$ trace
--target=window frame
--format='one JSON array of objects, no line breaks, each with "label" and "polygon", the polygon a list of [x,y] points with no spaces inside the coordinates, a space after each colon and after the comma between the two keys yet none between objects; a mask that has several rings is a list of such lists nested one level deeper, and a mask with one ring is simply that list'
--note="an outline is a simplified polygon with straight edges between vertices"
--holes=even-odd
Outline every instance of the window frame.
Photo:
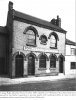
[{"label": "window frame", "polygon": [[[56,68],[56,57],[52,55],[50,58],[50,70],[51,68]],[[51,67],[51,66],[53,64],[54,65],[54,67]],[[53,63],[51,64],[51,62]],[[53,62],[52,62],[53,61]]]},{"label": "window frame", "polygon": [[[76,48],[71,48],[71,55],[74,56],[76,55]],[[73,51],[72,52],[72,50],[73,50]]]},{"label": "window frame", "polygon": [[[54,36],[56,41],[55,46],[53,48],[51,45],[51,37],[50,40],[50,48],[57,49],[57,37],[56,36],[52,34],[51,36]],[[53,43],[52,42],[52,44],[53,44]]]},{"label": "window frame", "polygon": [[[58,34],[57,33],[53,31],[53,32],[50,33],[48,37],[49,40],[52,35],[55,37],[56,41],[55,47],[52,47],[50,43],[50,48],[55,49],[57,49],[57,44],[59,40]],[[51,41],[50,42],[51,44]]]},{"label": "window frame", "polygon": [[70,69],[72,70],[76,70],[76,62],[70,62]]},{"label": "window frame", "polygon": [[[47,39],[46,34],[45,36],[44,34],[40,36],[39,40],[41,40],[40,44],[46,45],[47,43]],[[42,38],[45,38],[46,39],[44,43],[42,40]]]},{"label": "window frame", "polygon": [[[47,59],[45,55],[41,55],[39,59],[39,69],[46,69],[46,63]],[[41,67],[42,65],[41,64],[45,65],[45,67]],[[40,58],[42,57],[46,58],[44,59]],[[44,62],[41,61],[44,60]]]},{"label": "window frame", "polygon": [[[28,33],[27,33],[29,30],[33,31],[34,35],[35,39],[31,39],[27,38],[27,41],[26,45],[28,46],[32,46],[36,47],[36,34],[32,29],[28,29],[27,31],[26,34],[27,36],[28,34]],[[31,42],[28,42],[28,40],[34,40],[34,43],[32,45]],[[31,34],[29,34],[29,35],[32,36],[34,36]]]}]

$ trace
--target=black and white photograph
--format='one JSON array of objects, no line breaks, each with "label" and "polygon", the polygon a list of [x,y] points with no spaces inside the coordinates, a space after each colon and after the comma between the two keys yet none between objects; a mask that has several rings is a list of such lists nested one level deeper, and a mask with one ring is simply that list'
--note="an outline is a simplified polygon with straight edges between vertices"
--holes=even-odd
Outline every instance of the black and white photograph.
[{"label": "black and white photograph", "polygon": [[12,97],[17,97],[21,95],[23,97],[31,97],[32,94],[37,97],[43,97],[53,95],[60,95],[61,92],[67,95],[75,95],[76,97],[76,47],[75,18],[75,0],[0,0],[0,97],[7,97],[7,95],[11,96]]}]

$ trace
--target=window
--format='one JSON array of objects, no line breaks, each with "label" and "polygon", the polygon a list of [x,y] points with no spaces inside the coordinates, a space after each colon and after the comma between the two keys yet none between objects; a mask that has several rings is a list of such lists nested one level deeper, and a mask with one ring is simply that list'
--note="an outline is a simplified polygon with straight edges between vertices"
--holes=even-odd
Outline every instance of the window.
[{"label": "window", "polygon": [[26,32],[27,36],[27,44],[30,45],[36,45],[36,37],[34,32],[32,31],[34,30],[29,30]]},{"label": "window", "polygon": [[51,56],[50,61],[50,68],[56,68],[56,57],[55,56]]},{"label": "window", "polygon": [[46,56],[45,55],[41,55],[39,61],[39,68],[46,68]]},{"label": "window", "polygon": [[76,69],[76,62],[71,62],[71,69]]},{"label": "window", "polygon": [[75,48],[71,48],[71,55],[76,55],[76,49]]},{"label": "window", "polygon": [[59,41],[59,37],[58,36],[55,32],[51,32],[53,33],[50,33],[48,39],[50,39],[50,48],[58,49],[57,48],[57,42]]},{"label": "window", "polygon": [[50,47],[56,48],[57,46],[57,41],[55,36],[53,35],[51,35],[50,42]]},{"label": "window", "polygon": [[47,37],[44,35],[42,35],[40,36],[41,44],[44,44],[45,45],[47,41]]}]

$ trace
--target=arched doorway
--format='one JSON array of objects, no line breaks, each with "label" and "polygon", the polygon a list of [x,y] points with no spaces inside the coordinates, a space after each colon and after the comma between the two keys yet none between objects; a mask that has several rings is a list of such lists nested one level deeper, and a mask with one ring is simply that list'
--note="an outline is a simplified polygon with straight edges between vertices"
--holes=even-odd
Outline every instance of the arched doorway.
[{"label": "arched doorway", "polygon": [[15,61],[15,67],[16,65],[15,70],[15,76],[18,77],[22,77],[23,75],[23,65],[24,67],[23,62],[23,56],[21,55],[17,55]]},{"label": "arched doorway", "polygon": [[46,56],[45,55],[41,55],[39,59],[39,68],[46,68]]},{"label": "arched doorway", "polygon": [[50,68],[56,68],[56,57],[52,55],[50,58]]},{"label": "arched doorway", "polygon": [[34,75],[35,73],[35,57],[33,55],[29,55],[28,58],[28,75]]},{"label": "arched doorway", "polygon": [[59,73],[63,73],[64,69],[64,61],[63,57],[59,57]]}]

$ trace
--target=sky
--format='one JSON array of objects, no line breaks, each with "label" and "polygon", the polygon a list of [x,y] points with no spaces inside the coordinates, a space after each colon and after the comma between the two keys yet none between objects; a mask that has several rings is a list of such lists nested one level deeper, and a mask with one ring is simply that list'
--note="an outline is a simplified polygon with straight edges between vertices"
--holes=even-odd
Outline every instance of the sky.
[{"label": "sky", "polygon": [[[58,14],[61,19],[61,28],[62,28],[67,31],[66,37],[69,39],[73,41],[76,41],[75,34],[75,0],[10,0],[11,1],[13,2],[13,8],[18,11],[28,14],[33,16],[47,21],[51,21],[52,18],[56,18],[57,16]],[[7,21],[7,17],[8,7],[9,0],[1,0],[0,1],[0,26],[5,26]]]}]

